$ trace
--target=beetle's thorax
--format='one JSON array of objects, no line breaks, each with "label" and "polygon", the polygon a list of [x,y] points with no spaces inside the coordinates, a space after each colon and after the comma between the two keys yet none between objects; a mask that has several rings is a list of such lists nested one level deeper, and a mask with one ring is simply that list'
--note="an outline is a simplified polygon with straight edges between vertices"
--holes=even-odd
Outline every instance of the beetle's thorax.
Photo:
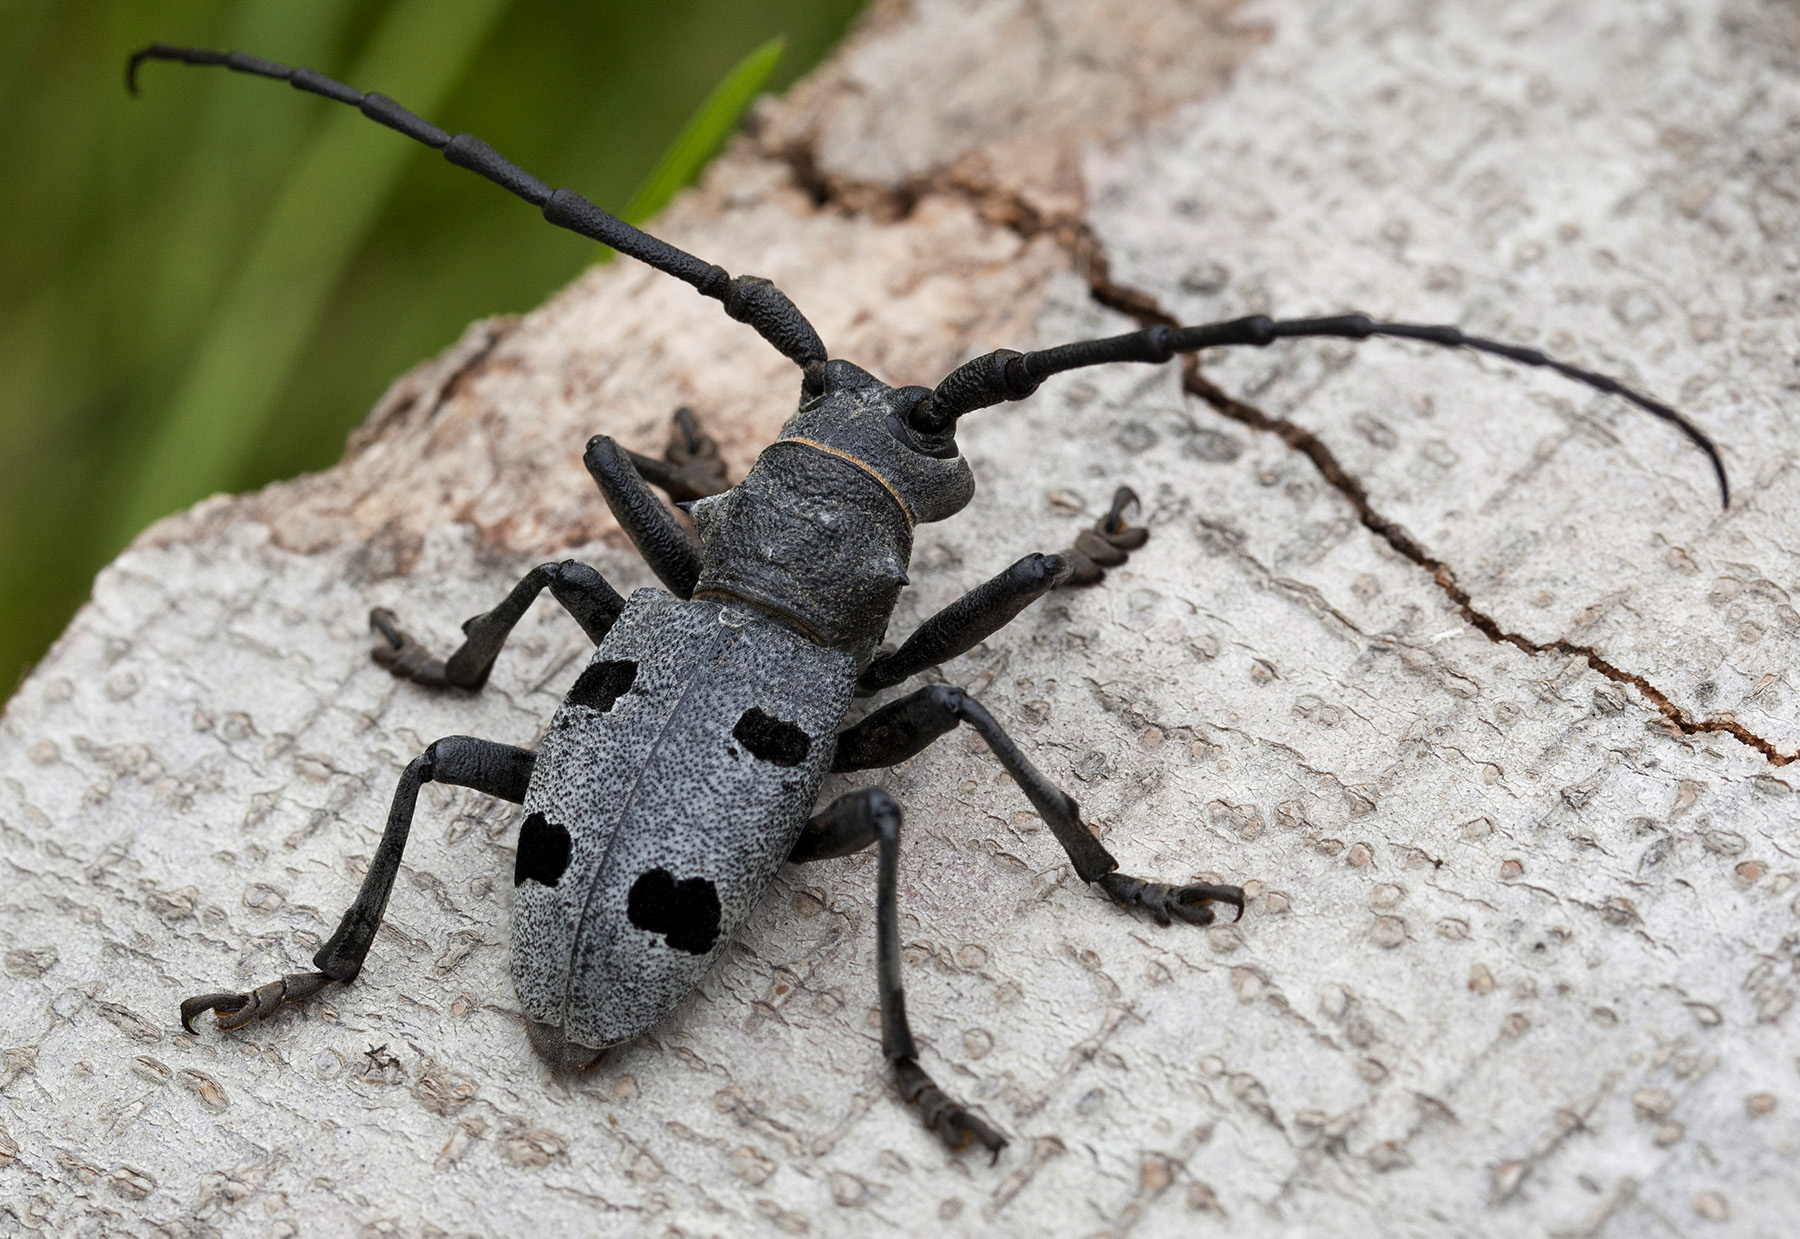
[{"label": "beetle's thorax", "polygon": [[807,399],[739,485],[690,507],[702,541],[703,569],[694,594],[740,598],[783,617],[822,645],[845,650],[865,662],[880,642],[907,572],[915,524],[944,519],[965,506],[974,492],[973,473],[954,447],[925,451],[904,431],[904,412],[925,393],[919,388],[892,389],[848,362],[835,361],[827,366],[825,392]]}]

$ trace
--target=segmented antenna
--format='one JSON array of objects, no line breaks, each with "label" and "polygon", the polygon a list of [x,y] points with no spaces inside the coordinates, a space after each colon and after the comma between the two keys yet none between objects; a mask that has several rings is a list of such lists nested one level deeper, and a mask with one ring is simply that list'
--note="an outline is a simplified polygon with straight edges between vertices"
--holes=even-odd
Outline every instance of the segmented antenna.
[{"label": "segmented antenna", "polygon": [[239,72],[287,81],[291,86],[359,109],[366,117],[443,153],[448,162],[476,172],[537,207],[549,222],[601,243],[691,285],[702,294],[720,301],[729,316],[750,326],[804,370],[809,391],[822,391],[826,350],[818,334],[794,303],[771,282],[755,275],[732,277],[722,269],[625,223],[570,189],[553,189],[504,158],[485,142],[467,133],[453,135],[433,125],[381,93],[365,93],[306,68],[294,68],[241,52],[179,47],[155,43],[130,55],[126,73],[127,91],[136,96],[138,67],[146,60],[164,60],[203,66],[221,66]]},{"label": "segmented antenna", "polygon": [[1263,347],[1283,338],[1326,337],[1360,340],[1373,336],[1387,336],[1488,353],[1525,366],[1543,367],[1608,394],[1619,396],[1675,427],[1709,458],[1719,485],[1723,505],[1729,508],[1729,484],[1720,455],[1712,440],[1681,413],[1608,377],[1552,358],[1541,351],[1471,336],[1452,326],[1378,322],[1360,314],[1278,321],[1261,315],[1190,327],[1156,326],[1108,338],[1076,342],[1026,354],[1002,349],[973,359],[954,370],[908,416],[908,425],[919,434],[934,436],[951,432],[958,418],[975,410],[1029,397],[1045,379],[1068,370],[1113,362],[1163,363],[1180,354],[1223,345]]}]

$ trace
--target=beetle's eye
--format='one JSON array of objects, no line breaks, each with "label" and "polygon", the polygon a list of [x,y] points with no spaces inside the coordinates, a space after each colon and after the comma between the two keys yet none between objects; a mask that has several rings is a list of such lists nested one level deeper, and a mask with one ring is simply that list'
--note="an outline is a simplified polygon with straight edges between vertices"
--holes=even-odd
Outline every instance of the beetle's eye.
[{"label": "beetle's eye", "polygon": [[910,387],[901,390],[900,395],[904,398],[894,406],[896,415],[910,427],[914,424],[915,415],[922,403],[930,399],[931,393],[929,389],[921,387]]},{"label": "beetle's eye", "polygon": [[[891,435],[913,451],[942,459],[955,458],[959,453],[955,438],[955,424],[951,423],[949,430],[936,435],[925,435],[915,430],[909,422],[910,412],[907,406],[902,405],[899,410],[889,415],[886,424]],[[928,397],[930,393],[922,391],[921,399]]]}]

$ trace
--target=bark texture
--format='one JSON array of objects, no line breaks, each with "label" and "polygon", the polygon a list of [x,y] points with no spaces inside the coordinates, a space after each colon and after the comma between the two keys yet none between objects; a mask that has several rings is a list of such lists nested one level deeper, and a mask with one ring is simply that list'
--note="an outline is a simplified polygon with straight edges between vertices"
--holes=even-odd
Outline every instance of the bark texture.
[{"label": "bark texture", "polygon": [[739,474],[793,406],[793,368],[709,302],[628,262],[597,269],[528,317],[476,324],[456,347],[397,382],[333,470],[169,519],[123,554],[0,722],[0,1233],[707,1234],[1781,1235],[1800,1191],[1800,1096],[1792,1007],[1800,974],[1800,839],[1796,835],[1800,325],[1800,11],[1784,0],[1625,4],[956,2],[887,5],[662,219],[659,232],[730,269],[775,277],[842,355],[895,382],[931,382],[965,356],[1174,319],[1365,310],[1535,344],[1676,401],[1722,442],[1737,498],[1722,515],[1703,461],[1671,432],[1618,402],[1495,362],[1388,343],[1284,346],[1181,368],[1095,370],[963,426],[982,490],[964,515],[923,531],[897,634],[1027,551],[1064,547],[1121,482],[1145,496],[1153,539],[1097,591],[1052,596],[941,674],[976,693],[1099,826],[1129,873],[1243,882],[1252,897],[1241,925],[1161,928],[1118,912],[1073,878],[1048,833],[972,737],[954,736],[880,780],[908,811],[902,890],[909,1004],[927,1068],[1015,1137],[998,1166],[945,1154],[893,1096],[874,1024],[872,853],[788,872],[735,952],[669,1024],[578,1078],[550,1075],[528,1051],[507,970],[514,809],[456,789],[427,788],[386,924],[359,981],[237,1036],[179,1031],[177,1001],[300,969],[354,893],[403,763],[447,733],[532,745],[588,648],[575,623],[546,603],[527,617],[480,697],[425,693],[369,663],[363,618],[383,604],[444,646],[537,559],[581,553],[623,591],[652,581],[606,518],[578,459],[597,430],[655,452],[676,403],[700,409]]}]

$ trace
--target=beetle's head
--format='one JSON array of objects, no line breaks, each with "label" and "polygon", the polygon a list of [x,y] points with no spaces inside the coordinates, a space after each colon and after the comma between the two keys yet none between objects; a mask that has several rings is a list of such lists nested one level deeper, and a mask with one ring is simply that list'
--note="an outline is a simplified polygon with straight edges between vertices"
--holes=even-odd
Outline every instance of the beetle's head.
[{"label": "beetle's head", "polygon": [[799,408],[783,428],[779,439],[800,441],[850,461],[882,481],[905,508],[911,524],[942,520],[962,509],[974,495],[974,475],[956,447],[953,424],[944,434],[926,436],[910,428],[907,415],[932,392],[924,387],[891,388],[850,362],[834,360],[822,366],[822,379],[810,382]]}]

